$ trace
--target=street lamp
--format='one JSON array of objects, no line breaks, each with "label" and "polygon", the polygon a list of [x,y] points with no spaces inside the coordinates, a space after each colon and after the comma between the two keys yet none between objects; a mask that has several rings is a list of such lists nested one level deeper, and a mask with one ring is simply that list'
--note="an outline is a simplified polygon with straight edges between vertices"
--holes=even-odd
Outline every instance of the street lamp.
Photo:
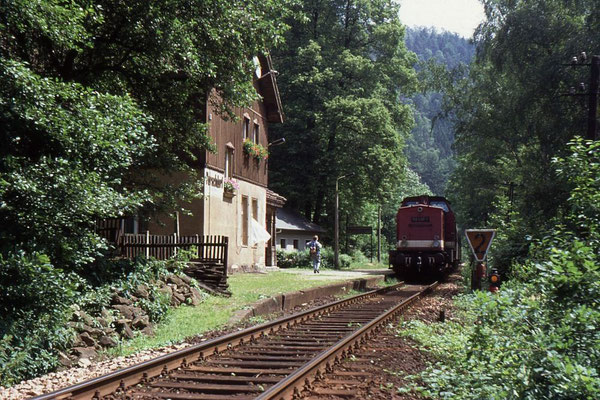
[{"label": "street lamp", "polygon": [[275,146],[277,145],[284,144],[286,140],[285,139],[284,137],[277,139],[272,142],[268,143],[268,145],[267,147]]},{"label": "street lamp", "polygon": [[350,174],[343,175],[336,178],[335,187],[335,207],[334,214],[335,212],[334,221],[334,268],[339,270],[339,180],[353,175],[356,173],[348,173]]}]

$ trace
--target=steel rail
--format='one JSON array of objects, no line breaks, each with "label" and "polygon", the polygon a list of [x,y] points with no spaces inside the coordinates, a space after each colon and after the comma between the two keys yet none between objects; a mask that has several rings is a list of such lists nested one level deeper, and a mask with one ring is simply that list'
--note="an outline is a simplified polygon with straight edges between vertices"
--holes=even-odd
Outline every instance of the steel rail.
[{"label": "steel rail", "polygon": [[334,311],[344,306],[358,302],[365,298],[371,297],[397,288],[405,284],[401,282],[395,285],[374,290],[285,317],[223,336],[183,349],[101,376],[46,394],[34,397],[29,400],[93,399],[98,399],[119,389],[134,385],[161,374],[199,360],[203,360],[205,356],[218,353],[245,343],[255,341],[257,337],[273,334],[278,331],[308,320],[316,316]]},{"label": "steel rail", "polygon": [[357,348],[378,331],[382,327],[387,323],[395,319],[398,314],[415,301],[429,292],[439,285],[439,282],[435,282],[423,290],[413,295],[362,327],[352,334],[346,337],[328,349],[322,352],[304,366],[294,372],[266,391],[256,398],[256,400],[286,400],[298,398],[302,387],[309,387],[314,380],[319,378],[326,371],[331,370],[333,364],[337,364],[342,359],[348,356],[352,347]]}]

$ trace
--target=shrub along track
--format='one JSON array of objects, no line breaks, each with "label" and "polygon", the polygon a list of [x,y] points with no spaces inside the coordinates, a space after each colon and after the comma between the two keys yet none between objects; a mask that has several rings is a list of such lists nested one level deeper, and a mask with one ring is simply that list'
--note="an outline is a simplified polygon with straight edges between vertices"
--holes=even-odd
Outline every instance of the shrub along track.
[{"label": "shrub along track", "polygon": [[108,375],[43,396],[35,399],[76,398],[139,399],[186,399],[210,400],[229,399],[278,399],[289,398],[310,387],[312,382],[348,356],[371,338],[410,304],[436,286],[399,285],[376,290],[280,319],[202,343]]}]

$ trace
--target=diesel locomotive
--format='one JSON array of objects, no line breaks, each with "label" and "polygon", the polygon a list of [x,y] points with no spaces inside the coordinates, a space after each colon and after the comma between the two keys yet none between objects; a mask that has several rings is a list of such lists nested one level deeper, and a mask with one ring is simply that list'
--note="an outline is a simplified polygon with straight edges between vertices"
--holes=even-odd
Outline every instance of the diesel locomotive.
[{"label": "diesel locomotive", "polygon": [[457,233],[456,219],[448,200],[443,197],[424,195],[404,198],[396,216],[396,230],[397,236],[396,249],[389,252],[389,262],[396,275],[404,279],[437,279],[445,273],[458,266],[461,254],[460,239]]}]

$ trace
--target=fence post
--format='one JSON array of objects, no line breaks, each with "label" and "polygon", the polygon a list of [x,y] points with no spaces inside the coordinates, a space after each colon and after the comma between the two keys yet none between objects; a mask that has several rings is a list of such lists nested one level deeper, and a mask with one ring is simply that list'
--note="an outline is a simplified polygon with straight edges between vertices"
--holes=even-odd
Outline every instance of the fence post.
[{"label": "fence post", "polygon": [[226,236],[222,236],[222,240],[221,240],[224,244],[224,276],[227,277],[228,269],[228,237]]},{"label": "fence post", "polygon": [[[173,234],[174,240],[174,244],[180,244],[178,240],[178,234],[177,232]],[[175,246],[174,249],[173,256],[177,256],[178,252],[178,246]]]},{"label": "fence post", "polygon": [[148,229],[146,232],[146,248],[145,255],[147,259],[149,258],[150,254],[150,234]]}]

